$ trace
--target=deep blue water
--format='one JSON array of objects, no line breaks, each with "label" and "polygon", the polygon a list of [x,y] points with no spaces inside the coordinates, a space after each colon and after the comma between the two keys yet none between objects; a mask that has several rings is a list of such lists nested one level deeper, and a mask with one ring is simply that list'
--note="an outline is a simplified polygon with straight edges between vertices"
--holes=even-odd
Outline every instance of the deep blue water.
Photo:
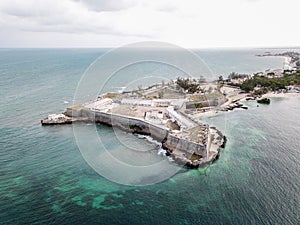
[{"label": "deep blue water", "polygon": [[[106,51],[101,49],[1,49],[0,54],[0,198],[0,224],[299,224],[300,198],[300,142],[299,138],[300,128],[300,99],[272,99],[271,105],[258,107],[253,103],[248,103],[249,110],[220,114],[206,120],[211,124],[216,125],[228,138],[228,142],[218,161],[207,168],[180,173],[161,183],[140,187],[126,186],[110,182],[93,171],[84,160],[75,142],[72,126],[68,125],[62,126],[44,127],[40,126],[40,120],[48,114],[62,112],[72,101],[77,84],[83,73],[94,60]],[[229,50],[225,51],[207,50],[199,53],[207,63],[215,74],[227,74],[233,71],[250,73],[270,68],[281,67],[282,59],[253,57],[257,53],[261,53],[266,50]],[[105,145],[114,149],[116,145],[111,136],[112,131],[109,127],[97,126],[98,133],[105,141]],[[136,138],[128,135],[129,141]]]}]

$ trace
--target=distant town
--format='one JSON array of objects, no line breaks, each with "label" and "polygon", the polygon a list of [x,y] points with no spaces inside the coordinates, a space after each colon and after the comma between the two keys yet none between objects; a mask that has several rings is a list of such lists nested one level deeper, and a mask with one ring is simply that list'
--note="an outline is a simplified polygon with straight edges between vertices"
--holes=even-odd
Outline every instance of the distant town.
[{"label": "distant town", "polygon": [[269,69],[265,71],[255,73],[251,75],[245,74],[231,73],[225,80],[221,75],[219,78],[219,82],[223,84],[239,87],[241,90],[256,96],[260,96],[269,92],[278,93],[300,93],[300,53],[296,52],[289,52],[274,54],[268,52],[257,56],[262,57],[284,57],[284,63],[282,69]]}]

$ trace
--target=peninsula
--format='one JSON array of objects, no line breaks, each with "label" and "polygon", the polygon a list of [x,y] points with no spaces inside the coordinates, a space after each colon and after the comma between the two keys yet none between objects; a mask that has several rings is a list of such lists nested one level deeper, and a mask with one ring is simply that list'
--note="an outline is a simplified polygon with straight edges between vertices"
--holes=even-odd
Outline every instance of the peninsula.
[{"label": "peninsula", "polygon": [[100,123],[119,128],[130,133],[145,135],[149,135],[157,141],[161,143],[162,148],[166,150],[166,156],[171,157],[177,164],[185,166],[189,168],[197,168],[200,166],[205,165],[217,159],[220,153],[220,149],[225,146],[226,137],[216,128],[203,123],[194,116],[195,114],[208,112],[212,109],[228,101],[221,92],[217,84],[207,84],[202,80],[187,78],[179,78],[166,84],[163,82],[143,89],[141,87],[136,90],[128,91],[124,91],[121,93],[106,93],[99,96],[96,100],[80,105],[70,106],[63,114],[52,114],[41,121],[42,125],[68,124],[76,122],[91,122]]},{"label": "peninsula", "polygon": [[104,93],[94,100],[80,105],[70,106],[63,114],[51,114],[41,121],[42,125],[70,124],[76,122],[95,122],[117,127],[129,133],[147,135],[161,143],[162,148],[166,150],[165,156],[172,158],[177,164],[192,168],[197,168],[212,162],[218,158],[221,150],[226,145],[226,138],[216,127],[212,127],[200,120],[205,116],[212,115],[221,111],[230,111],[236,108],[248,109],[240,100],[255,100],[259,103],[270,104],[268,97],[294,96],[300,97],[300,73],[297,63],[299,53],[282,53],[275,56],[292,57],[286,63],[282,69],[268,70],[250,75],[231,73],[226,80],[221,75],[217,81],[209,83],[203,78],[178,78],[167,83],[163,82],[144,88],[140,87],[135,90],[123,91],[119,93]]}]

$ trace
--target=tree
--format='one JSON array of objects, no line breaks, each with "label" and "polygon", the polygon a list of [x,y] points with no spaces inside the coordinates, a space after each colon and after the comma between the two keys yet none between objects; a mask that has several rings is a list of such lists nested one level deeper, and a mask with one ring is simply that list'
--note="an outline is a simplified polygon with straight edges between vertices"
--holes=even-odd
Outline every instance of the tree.
[{"label": "tree", "polygon": [[235,79],[236,78],[238,74],[234,72],[231,72],[228,76],[229,79]]},{"label": "tree", "polygon": [[194,93],[201,90],[200,86],[199,84],[194,82],[187,78],[185,79],[177,78],[176,84],[180,87],[186,91],[188,91],[188,93]]},{"label": "tree", "polygon": [[233,72],[228,75],[228,79],[242,79],[250,76],[245,74],[240,74]]},{"label": "tree", "polygon": [[223,76],[221,75],[220,77],[219,75],[218,82],[223,82]]},{"label": "tree", "polygon": [[163,98],[164,94],[163,90],[162,90],[158,92],[158,96],[160,99]]},{"label": "tree", "polygon": [[206,83],[206,78],[205,80],[204,76],[201,75],[199,81],[199,83]]},{"label": "tree", "polygon": [[285,87],[291,84],[298,85],[300,85],[300,74],[298,73],[289,75],[287,74],[283,76],[285,77],[275,78],[259,77],[255,77],[251,79],[249,79],[243,82],[240,86],[241,89],[247,92],[253,91],[255,87],[267,88],[269,90],[273,90],[273,91],[285,89],[287,88]]}]

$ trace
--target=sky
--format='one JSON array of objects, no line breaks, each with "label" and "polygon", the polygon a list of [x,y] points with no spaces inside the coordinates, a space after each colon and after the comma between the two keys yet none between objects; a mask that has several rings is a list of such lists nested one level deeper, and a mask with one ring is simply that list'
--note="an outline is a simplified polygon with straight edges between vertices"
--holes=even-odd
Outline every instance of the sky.
[{"label": "sky", "polygon": [[300,47],[300,35],[299,26],[300,16],[299,12],[300,6],[300,0],[0,0],[0,48],[20,47],[25,48],[41,47],[45,48],[100,47],[117,47],[141,41],[162,41],[188,48],[259,47]]}]

